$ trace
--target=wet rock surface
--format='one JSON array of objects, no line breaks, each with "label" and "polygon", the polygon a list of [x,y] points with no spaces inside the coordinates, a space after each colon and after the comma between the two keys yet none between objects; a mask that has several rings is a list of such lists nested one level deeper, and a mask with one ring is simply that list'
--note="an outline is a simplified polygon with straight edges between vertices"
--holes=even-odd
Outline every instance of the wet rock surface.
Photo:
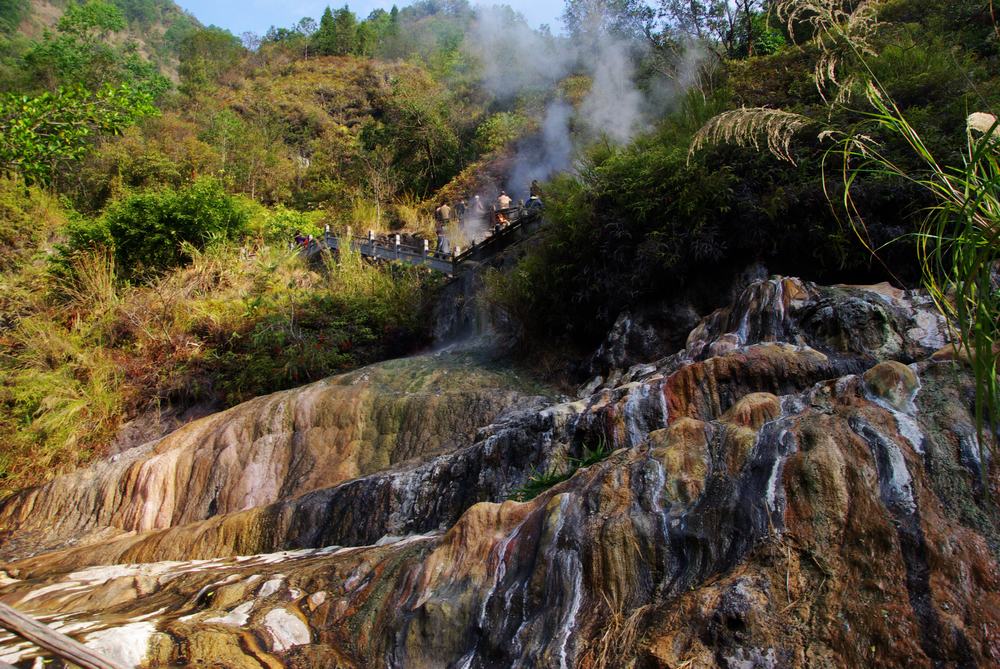
[{"label": "wet rock surface", "polygon": [[[329,450],[321,470],[339,473],[279,487],[249,504],[205,505],[197,489],[160,524],[116,524],[123,498],[91,493],[93,481],[112,481],[111,467],[54,482],[52,492],[28,491],[5,505],[2,517],[9,531],[0,600],[43,618],[135,666],[446,667],[713,667],[996,666],[1000,661],[1000,518],[995,505],[1000,471],[976,435],[968,373],[931,355],[947,343],[945,329],[925,298],[886,287],[819,287],[788,278],[757,281],[693,330],[682,352],[616,369],[584,386],[578,399],[553,400],[498,372],[465,375],[444,404],[416,399],[435,385],[414,379],[396,386],[399,402],[386,411],[438,416],[438,439],[403,448],[399,439],[355,438],[381,457],[365,470],[361,455]],[[84,506],[71,525],[107,541],[43,552],[21,536],[42,531],[64,505],[43,501],[44,494]],[[504,501],[539,471],[565,471],[602,443],[614,452],[526,502]],[[207,443],[279,401],[272,396],[205,420],[215,427],[200,434]],[[35,651],[9,637],[0,638],[0,659],[30,667]],[[117,490],[129,490],[130,472],[160,452],[152,447],[119,471]],[[306,422],[296,422],[280,449],[294,447]],[[253,421],[259,441],[275,423]],[[98,497],[109,507],[85,508]],[[347,412],[351,422],[371,412]],[[333,461],[349,459],[353,473]]]},{"label": "wet rock surface", "polygon": [[468,445],[479,428],[543,389],[520,380],[512,373],[482,364],[470,356],[454,355],[444,357],[426,356],[388,362],[298,388],[262,397],[189,424],[167,436],[40,487],[27,490],[0,503],[1,556],[23,555],[27,551],[106,539],[110,532],[147,532],[258,507],[389,468],[419,461]]}]

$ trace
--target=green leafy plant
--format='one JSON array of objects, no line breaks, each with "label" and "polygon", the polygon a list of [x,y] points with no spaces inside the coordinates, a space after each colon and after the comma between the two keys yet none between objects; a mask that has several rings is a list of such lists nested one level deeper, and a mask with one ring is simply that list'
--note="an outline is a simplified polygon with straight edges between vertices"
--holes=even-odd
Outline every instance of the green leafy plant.
[{"label": "green leafy plant", "polygon": [[[838,139],[843,177],[846,183],[842,203],[859,238],[875,252],[853,200],[851,186],[864,177],[896,177],[910,182],[929,193],[935,202],[916,234],[924,286],[952,328],[954,345],[965,354],[975,374],[977,391],[976,416],[980,435],[985,425],[1000,426],[1000,384],[997,377],[1000,354],[1000,135],[996,116],[984,113],[971,114],[968,120],[966,151],[960,166],[940,163],[894,101],[885,93],[876,80],[868,83],[866,97],[874,111],[866,114],[866,120]],[[917,173],[903,166],[870,137],[874,128],[903,138],[913,154],[921,160],[925,168]]]},{"label": "green leafy plant", "polygon": [[552,487],[569,479],[579,470],[598,463],[606,459],[612,452],[606,440],[602,436],[592,450],[589,446],[584,446],[582,457],[576,458],[568,458],[566,467],[561,471],[556,467],[543,471],[533,468],[525,484],[513,490],[507,499],[523,502],[531,500]]},{"label": "green leafy plant", "polygon": [[186,244],[200,250],[212,239],[232,239],[240,237],[246,230],[248,219],[247,210],[238,199],[228,194],[216,179],[203,178],[179,189],[153,190],[130,194],[109,206],[103,217],[95,221],[81,220],[69,228],[69,245],[63,249],[63,258],[71,258],[82,251],[86,252],[96,248],[111,249],[120,272],[127,278],[146,276],[190,262],[191,254]]},{"label": "green leafy plant", "polygon": [[64,88],[34,96],[11,94],[0,96],[0,173],[19,175],[29,183],[46,183],[69,164],[80,160],[89,150],[97,136],[118,134],[142,118],[157,113],[150,94],[125,84],[115,87],[107,86],[93,92],[80,87]]}]

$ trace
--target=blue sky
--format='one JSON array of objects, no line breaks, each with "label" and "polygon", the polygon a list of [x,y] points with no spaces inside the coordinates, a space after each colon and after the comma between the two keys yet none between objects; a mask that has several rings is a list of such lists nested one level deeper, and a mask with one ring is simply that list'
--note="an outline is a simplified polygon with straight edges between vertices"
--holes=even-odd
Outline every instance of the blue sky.
[{"label": "blue sky", "polygon": [[[205,25],[213,24],[229,30],[238,36],[247,30],[263,34],[270,26],[289,27],[306,15],[318,20],[328,3],[335,8],[344,4],[343,0],[332,2],[328,0],[177,0],[179,5],[190,12]],[[558,17],[563,12],[564,0],[507,0],[508,4],[523,15],[534,28],[545,22],[557,33],[561,25]],[[347,3],[354,12],[363,18],[376,8],[390,9],[393,0],[354,0]],[[400,0],[396,4],[401,7],[408,4],[410,0]]]}]

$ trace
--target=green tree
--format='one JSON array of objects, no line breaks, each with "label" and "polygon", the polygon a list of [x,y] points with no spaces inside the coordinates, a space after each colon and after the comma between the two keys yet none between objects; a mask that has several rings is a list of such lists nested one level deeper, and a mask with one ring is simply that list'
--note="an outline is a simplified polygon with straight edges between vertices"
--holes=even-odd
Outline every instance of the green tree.
[{"label": "green tree", "polygon": [[685,37],[693,38],[715,50],[721,56],[737,58],[774,53],[785,45],[784,33],[768,24],[770,3],[766,0],[660,0],[659,13],[665,24],[664,31],[666,35],[680,41]]},{"label": "green tree", "polygon": [[358,47],[357,20],[355,15],[346,5],[342,8],[334,12],[335,41],[337,48],[333,55],[344,55],[358,52]]},{"label": "green tree", "polygon": [[369,152],[383,147],[393,155],[393,161],[407,189],[414,194],[426,197],[432,190],[441,186],[456,173],[460,160],[458,137],[449,117],[449,102],[443,91],[429,79],[412,78],[405,81],[395,81],[391,92],[377,101],[379,120],[371,122],[362,129],[361,140],[364,148]]},{"label": "green tree", "polygon": [[160,8],[164,4],[155,0],[114,0],[114,4],[120,9],[128,22],[134,22],[144,27],[148,27],[158,19],[160,14]]},{"label": "green tree", "polygon": [[179,55],[182,46],[186,40],[201,29],[199,25],[187,14],[182,14],[171,22],[164,35],[164,41],[169,50]]},{"label": "green tree", "polygon": [[328,6],[322,15],[319,27],[313,38],[314,50],[318,53],[324,55],[345,55],[358,52],[359,47],[357,18],[351,10],[346,6],[333,12]]},{"label": "green tree", "polygon": [[60,85],[77,84],[88,86],[97,86],[114,78],[122,53],[108,42],[109,35],[125,28],[125,19],[116,7],[100,0],[93,0],[82,5],[70,5],[57,24],[55,34],[46,31],[42,39],[24,57],[32,78],[43,87],[51,90]]},{"label": "green tree", "polygon": [[34,96],[11,94],[0,96],[0,172],[19,175],[30,183],[47,183],[66,166],[82,158],[98,136],[120,133],[141,118],[156,113],[151,94],[123,84],[117,87],[106,86],[94,93],[81,87],[59,89],[53,93],[47,92]]},{"label": "green tree", "polygon": [[377,28],[369,21],[364,21],[357,25],[356,34],[356,39],[355,54],[365,57],[369,57],[373,55],[377,47],[378,39]]},{"label": "green tree", "polygon": [[511,112],[499,112],[492,115],[477,127],[475,134],[475,146],[477,153],[484,154],[504,148],[508,143],[521,136],[526,126],[526,119],[521,115]]},{"label": "green tree", "polygon": [[222,157],[222,170],[227,185],[234,190],[245,194],[256,200],[274,202],[284,199],[292,179],[293,167],[282,142],[285,125],[267,107],[249,106],[242,115],[229,110],[214,114],[210,124],[202,139],[215,147]]},{"label": "green tree", "polygon": [[219,82],[223,77],[242,61],[245,51],[239,39],[226,30],[213,26],[198,31],[185,38],[181,46],[179,73],[182,82],[181,91],[192,96]]},{"label": "green tree", "polygon": [[57,33],[47,32],[24,56],[28,76],[34,86],[53,91],[59,87],[80,86],[97,89],[103,86],[127,83],[130,87],[148,92],[155,98],[171,87],[169,81],[159,73],[157,67],[140,56],[134,43],[114,44],[111,35],[124,29],[126,25],[124,17],[118,8],[102,0],[90,0],[84,4],[70,5],[57,24]]},{"label": "green tree", "polygon": [[333,13],[328,5],[322,14],[318,29],[314,34],[312,39],[313,43],[313,48],[316,53],[323,55],[328,55],[333,54],[336,48],[335,39],[335,30]]},{"label": "green tree", "polygon": [[602,35],[607,34],[625,38],[643,38],[651,35],[656,13],[642,0],[567,0],[563,16],[563,20],[570,34],[575,36],[586,35]]},{"label": "green tree", "polygon": [[111,33],[126,29],[126,22],[123,14],[117,7],[103,0],[89,0],[85,4],[77,5],[70,5],[57,23],[57,28],[60,33],[76,37],[87,44],[107,39]]}]

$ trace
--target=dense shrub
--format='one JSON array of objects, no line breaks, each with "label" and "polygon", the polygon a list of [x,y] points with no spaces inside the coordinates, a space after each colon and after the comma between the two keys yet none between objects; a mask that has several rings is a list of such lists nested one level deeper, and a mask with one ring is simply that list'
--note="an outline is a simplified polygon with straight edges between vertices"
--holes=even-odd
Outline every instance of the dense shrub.
[{"label": "dense shrub", "polygon": [[197,125],[174,112],[164,114],[146,119],[140,124],[126,130],[121,137],[102,143],[83,163],[76,174],[65,174],[58,184],[66,190],[74,193],[76,206],[86,213],[100,212],[110,200],[120,197],[129,191],[168,186],[178,188],[190,183],[200,175],[215,175],[223,169],[222,156],[214,147],[198,138],[199,129]]},{"label": "dense shrub", "polygon": [[246,231],[248,219],[246,206],[236,198],[226,193],[219,181],[203,177],[190,185],[179,189],[151,190],[129,194],[111,205],[102,217],[94,221],[79,221],[69,229],[70,240],[64,256],[99,247],[110,248],[120,272],[126,277],[142,277],[186,264],[191,259],[190,248],[201,249],[212,239],[235,239]]},{"label": "dense shrub", "polygon": [[0,34],[15,31],[20,23],[28,13],[30,5],[28,0],[0,0]]},{"label": "dense shrub", "polygon": [[526,119],[518,114],[510,112],[500,112],[492,115],[477,127],[475,134],[476,148],[480,154],[485,154],[502,149],[509,143],[522,135],[527,124]]},{"label": "dense shrub", "polygon": [[294,238],[297,233],[319,237],[323,232],[323,225],[324,213],[320,211],[302,212],[280,206],[272,209],[262,207],[251,217],[250,234],[259,242],[281,246],[287,246]]}]

